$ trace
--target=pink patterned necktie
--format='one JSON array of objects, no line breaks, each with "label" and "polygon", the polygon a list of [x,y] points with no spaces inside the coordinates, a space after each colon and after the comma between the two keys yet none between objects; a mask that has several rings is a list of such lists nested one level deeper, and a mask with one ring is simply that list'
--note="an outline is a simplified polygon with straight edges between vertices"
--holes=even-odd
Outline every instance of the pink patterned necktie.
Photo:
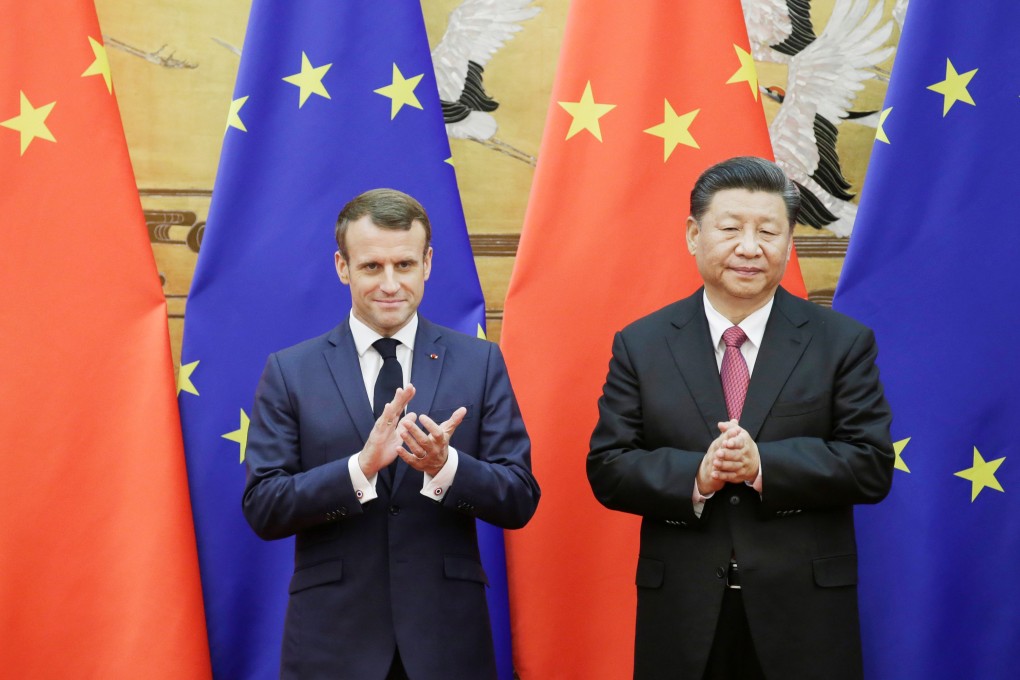
[{"label": "pink patterned necktie", "polygon": [[750,379],[749,372],[746,362],[740,350],[740,346],[747,340],[747,336],[739,326],[733,326],[725,331],[722,336],[726,347],[721,365],[720,375],[728,413],[730,419],[739,419],[742,411]]}]

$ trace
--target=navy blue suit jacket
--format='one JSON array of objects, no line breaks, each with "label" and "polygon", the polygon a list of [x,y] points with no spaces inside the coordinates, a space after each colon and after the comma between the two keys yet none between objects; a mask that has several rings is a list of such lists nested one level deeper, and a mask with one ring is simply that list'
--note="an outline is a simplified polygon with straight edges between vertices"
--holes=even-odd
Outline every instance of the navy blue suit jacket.
[{"label": "navy blue suit jacket", "polygon": [[521,528],[535,512],[540,492],[530,468],[530,443],[497,345],[420,320],[413,353],[411,380],[417,391],[408,408],[442,423],[461,405],[468,413],[450,441],[460,454],[456,477],[441,503],[421,495],[424,475],[397,459],[392,489],[379,475],[377,499],[361,504],[354,491],[346,460],[361,450],[374,421],[348,321],[328,333],[270,356],[257,390],[246,452],[248,475],[243,500],[244,515],[259,536],[267,540],[296,535],[295,564],[282,648],[282,678],[384,679],[397,644],[409,677],[422,680],[495,678],[496,670],[485,595],[487,580],[480,559],[474,519],[478,518],[502,528]]},{"label": "navy blue suit jacket", "polygon": [[701,291],[639,320],[617,334],[587,463],[588,477],[596,497],[609,508],[643,515],[636,579],[638,594],[635,678],[702,678],[714,636],[730,557],[734,552],[740,567],[743,602],[761,667],[768,678],[848,680],[862,677],[857,601],[857,559],[852,506],[880,501],[888,493],[892,480],[894,457],[889,431],[892,416],[879,381],[874,335],[868,328],[841,314],[795,297],[780,288],[776,293],[739,422],[757,443],[763,470],[763,494],[743,484],[729,484],[707,501],[700,517],[694,515],[692,496],[699,465],[727,412]]}]

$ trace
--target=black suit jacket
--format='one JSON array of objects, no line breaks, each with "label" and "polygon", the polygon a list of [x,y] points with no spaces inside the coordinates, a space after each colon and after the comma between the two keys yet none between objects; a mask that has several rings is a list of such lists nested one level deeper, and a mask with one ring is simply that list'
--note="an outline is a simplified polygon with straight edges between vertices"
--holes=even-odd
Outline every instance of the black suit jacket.
[{"label": "black suit jacket", "polygon": [[743,484],[729,484],[706,502],[701,518],[694,515],[692,496],[698,467],[711,442],[719,435],[717,423],[728,419],[701,291],[639,320],[618,333],[587,461],[588,477],[596,497],[608,508],[643,515],[637,573],[638,599],[635,678],[702,678],[714,635],[729,557],[735,553],[740,565],[743,598],[756,650],[767,678],[858,678],[862,675],[856,590],[857,564],[852,506],[880,501],[890,489],[894,459],[889,432],[891,414],[879,381],[872,331],[845,316],[794,297],[779,288],[759,351],[740,422],[758,444],[763,470],[763,494]]},{"label": "black suit jacket", "polygon": [[397,644],[406,670],[416,680],[495,678],[496,670],[485,595],[487,580],[480,559],[475,526],[476,517],[503,528],[522,527],[535,512],[540,492],[530,468],[530,445],[498,346],[420,320],[413,352],[411,380],[417,391],[408,409],[444,422],[458,406],[467,406],[467,414],[450,442],[460,453],[457,474],[442,503],[422,496],[423,475],[398,459],[392,488],[379,475],[378,498],[363,505],[356,499],[346,459],[361,450],[374,421],[348,321],[327,334],[270,355],[256,394],[247,447],[248,476],[243,501],[245,517],[262,538],[273,539],[296,534],[295,564],[283,642],[281,678],[374,680],[385,678]]}]

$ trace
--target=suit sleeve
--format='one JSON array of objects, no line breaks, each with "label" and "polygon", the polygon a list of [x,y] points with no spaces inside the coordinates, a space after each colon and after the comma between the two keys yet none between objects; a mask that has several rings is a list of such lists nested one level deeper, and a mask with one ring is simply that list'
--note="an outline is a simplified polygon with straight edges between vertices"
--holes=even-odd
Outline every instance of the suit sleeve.
[{"label": "suit sleeve", "polygon": [[617,333],[613,342],[612,356],[602,396],[598,402],[599,418],[591,438],[587,462],[587,476],[595,496],[606,508],[692,525],[702,521],[694,513],[692,494],[699,465],[705,451],[686,451],[670,447],[645,448],[640,378],[636,372],[623,333]]},{"label": "suit sleeve", "polygon": [[451,443],[461,452],[455,479],[444,501],[445,506],[474,516],[498,527],[512,529],[523,527],[535,513],[540,495],[540,489],[531,471],[530,442],[509,378],[503,357],[497,345],[490,343],[485,369],[483,401],[479,408],[480,422],[478,441],[473,444],[459,441],[456,432]]},{"label": "suit sleeve", "polygon": [[260,537],[267,540],[286,537],[311,526],[339,520],[363,512],[349,475],[347,457],[304,470],[301,459],[298,421],[277,355],[272,355],[268,360],[256,392],[246,451],[247,476],[242,505],[245,518]]},{"label": "suit sleeve", "polygon": [[[876,360],[878,351],[872,330],[862,327],[838,364],[832,380],[831,416],[827,434],[813,437],[807,436],[757,442],[763,468],[762,510],[766,512],[792,508],[821,509],[879,502],[889,493],[895,459],[889,433],[892,416],[881,385]],[[806,431],[813,427],[813,416],[809,413],[790,417],[802,419]]]}]

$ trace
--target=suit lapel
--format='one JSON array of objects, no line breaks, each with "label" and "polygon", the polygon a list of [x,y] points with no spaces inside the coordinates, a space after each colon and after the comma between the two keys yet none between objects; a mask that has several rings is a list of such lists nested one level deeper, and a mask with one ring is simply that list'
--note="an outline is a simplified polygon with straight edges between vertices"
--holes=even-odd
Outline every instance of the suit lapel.
[{"label": "suit lapel", "polygon": [[718,435],[717,423],[727,420],[727,410],[703,304],[702,290],[679,303],[672,321],[673,329],[667,340],[675,364],[692,395],[712,440]]},{"label": "suit lapel", "polygon": [[761,347],[757,356],[742,414],[740,424],[753,438],[757,438],[764,421],[783,387],[800,360],[811,338],[811,332],[806,328],[807,317],[798,309],[794,298],[781,288],[776,291],[774,306],[767,323]]},{"label": "suit lapel", "polygon": [[361,371],[357,350],[346,319],[330,333],[327,339],[331,346],[324,351],[325,358],[339,392],[362,441],[364,443],[375,422]]}]

